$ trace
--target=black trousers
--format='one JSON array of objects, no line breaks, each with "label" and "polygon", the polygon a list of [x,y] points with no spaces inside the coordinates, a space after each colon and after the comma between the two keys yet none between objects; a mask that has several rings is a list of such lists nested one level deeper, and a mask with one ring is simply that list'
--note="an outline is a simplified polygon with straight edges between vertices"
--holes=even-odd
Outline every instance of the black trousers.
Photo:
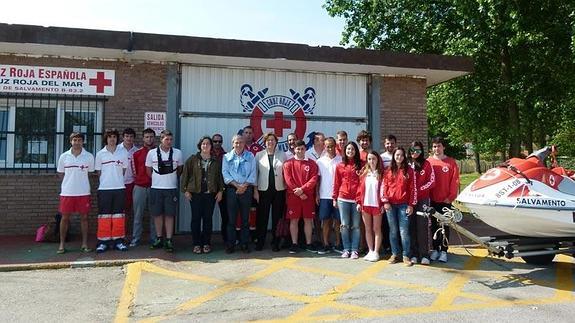
[{"label": "black trousers", "polygon": [[[437,234],[436,239],[432,239],[434,234],[440,227],[437,221],[434,217],[431,223],[431,233],[433,248],[433,250],[442,251],[448,251],[448,245],[444,244],[443,241],[444,236],[440,230]],[[438,212],[444,213],[441,211],[445,207],[452,208],[452,204],[443,203],[439,203],[431,201],[431,206]],[[445,230],[445,236],[449,242],[450,234],[450,229],[448,225],[444,226]]]},{"label": "black trousers", "polygon": [[194,193],[190,202],[192,211],[191,226],[192,237],[194,246],[211,245],[212,223],[212,219],[215,202],[215,193]]},{"label": "black trousers", "polygon": [[416,214],[416,212],[423,210],[423,205],[429,206],[430,203],[428,198],[423,200],[419,200],[415,208],[414,209],[414,213],[410,217],[411,255],[420,259],[424,257],[429,258],[429,251],[431,248],[430,223],[432,219],[422,216]]},{"label": "black trousers", "polygon": [[271,208],[272,220],[272,243],[276,244],[279,242],[276,236],[276,230],[278,221],[284,216],[286,200],[285,190],[280,191],[272,190],[265,191],[259,191],[259,202],[257,207],[256,226],[257,241],[258,246],[263,247],[265,244],[268,227],[270,210]]},{"label": "black trousers", "polygon": [[[220,230],[224,244],[226,244],[227,246],[228,236],[228,227],[227,229],[228,222],[227,201],[224,191],[224,194],[222,200],[218,203],[220,212],[221,222]],[[234,240],[235,242],[235,237]]]}]

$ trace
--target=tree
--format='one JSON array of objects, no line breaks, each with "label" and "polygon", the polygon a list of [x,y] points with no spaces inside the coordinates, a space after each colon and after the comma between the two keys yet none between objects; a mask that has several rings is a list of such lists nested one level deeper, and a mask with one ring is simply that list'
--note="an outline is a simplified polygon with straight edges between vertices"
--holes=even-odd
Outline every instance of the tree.
[{"label": "tree", "polygon": [[[456,0],[378,0],[368,1],[340,0],[327,0],[325,6],[330,15],[345,17],[346,25],[342,34],[342,44],[366,48],[418,53],[427,53],[470,56],[474,59],[475,69],[474,74],[430,88],[428,104],[430,130],[435,133],[443,132],[449,134],[450,141],[457,144],[472,142],[477,152],[494,154],[499,151],[512,157],[520,155],[522,143],[530,152],[533,148],[533,142],[545,145],[547,138],[555,136],[559,125],[564,125],[565,110],[574,109],[571,90],[574,84],[571,80],[574,71],[573,56],[575,1],[483,0],[472,1]],[[570,129],[573,125],[562,126]]]}]

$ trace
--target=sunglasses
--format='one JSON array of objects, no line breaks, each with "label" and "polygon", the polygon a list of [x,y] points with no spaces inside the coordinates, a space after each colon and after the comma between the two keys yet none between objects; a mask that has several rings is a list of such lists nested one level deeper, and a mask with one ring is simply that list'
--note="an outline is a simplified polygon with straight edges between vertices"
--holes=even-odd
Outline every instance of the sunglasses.
[{"label": "sunglasses", "polygon": [[418,153],[420,154],[424,151],[421,149],[416,149],[410,148],[410,152],[413,153]]},{"label": "sunglasses", "polygon": [[211,142],[216,143],[222,143],[222,140],[214,140]]}]

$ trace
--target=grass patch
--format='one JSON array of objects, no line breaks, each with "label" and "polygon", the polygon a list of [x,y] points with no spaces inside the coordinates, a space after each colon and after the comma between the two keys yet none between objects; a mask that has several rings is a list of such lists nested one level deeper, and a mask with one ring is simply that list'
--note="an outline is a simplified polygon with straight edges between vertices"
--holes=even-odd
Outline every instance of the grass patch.
[{"label": "grass patch", "polygon": [[472,182],[480,176],[480,174],[478,173],[470,173],[468,174],[460,174],[460,192]]},{"label": "grass patch", "polygon": [[[463,190],[472,182],[480,176],[480,174],[478,173],[469,173],[465,174],[460,174],[460,187],[459,191],[461,192]],[[453,202],[454,206],[463,212],[471,212],[463,205],[456,201]]]}]

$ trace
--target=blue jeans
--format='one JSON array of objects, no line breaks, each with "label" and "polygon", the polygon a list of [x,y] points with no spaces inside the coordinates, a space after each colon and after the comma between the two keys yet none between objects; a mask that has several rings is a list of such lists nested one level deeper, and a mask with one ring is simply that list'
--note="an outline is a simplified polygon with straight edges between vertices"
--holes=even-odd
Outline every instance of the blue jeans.
[{"label": "blue jeans", "polygon": [[401,252],[404,257],[409,257],[410,248],[409,219],[406,212],[407,204],[392,204],[390,210],[386,212],[389,225],[389,235],[392,252],[392,255],[399,256]]},{"label": "blue jeans", "polygon": [[338,200],[338,207],[341,220],[341,232],[343,248],[344,250],[353,251],[358,251],[359,247],[360,231],[360,224],[361,218],[356,208],[356,203],[347,202]]},{"label": "blue jeans", "polygon": [[235,233],[236,218],[239,211],[241,219],[241,228],[240,241],[242,245],[247,245],[249,241],[249,213],[252,201],[253,193],[253,186],[249,186],[243,194],[236,194],[236,188],[232,186],[228,186],[225,191],[226,197],[228,216],[228,247],[233,247],[236,240],[231,237],[235,237],[236,231]]}]

